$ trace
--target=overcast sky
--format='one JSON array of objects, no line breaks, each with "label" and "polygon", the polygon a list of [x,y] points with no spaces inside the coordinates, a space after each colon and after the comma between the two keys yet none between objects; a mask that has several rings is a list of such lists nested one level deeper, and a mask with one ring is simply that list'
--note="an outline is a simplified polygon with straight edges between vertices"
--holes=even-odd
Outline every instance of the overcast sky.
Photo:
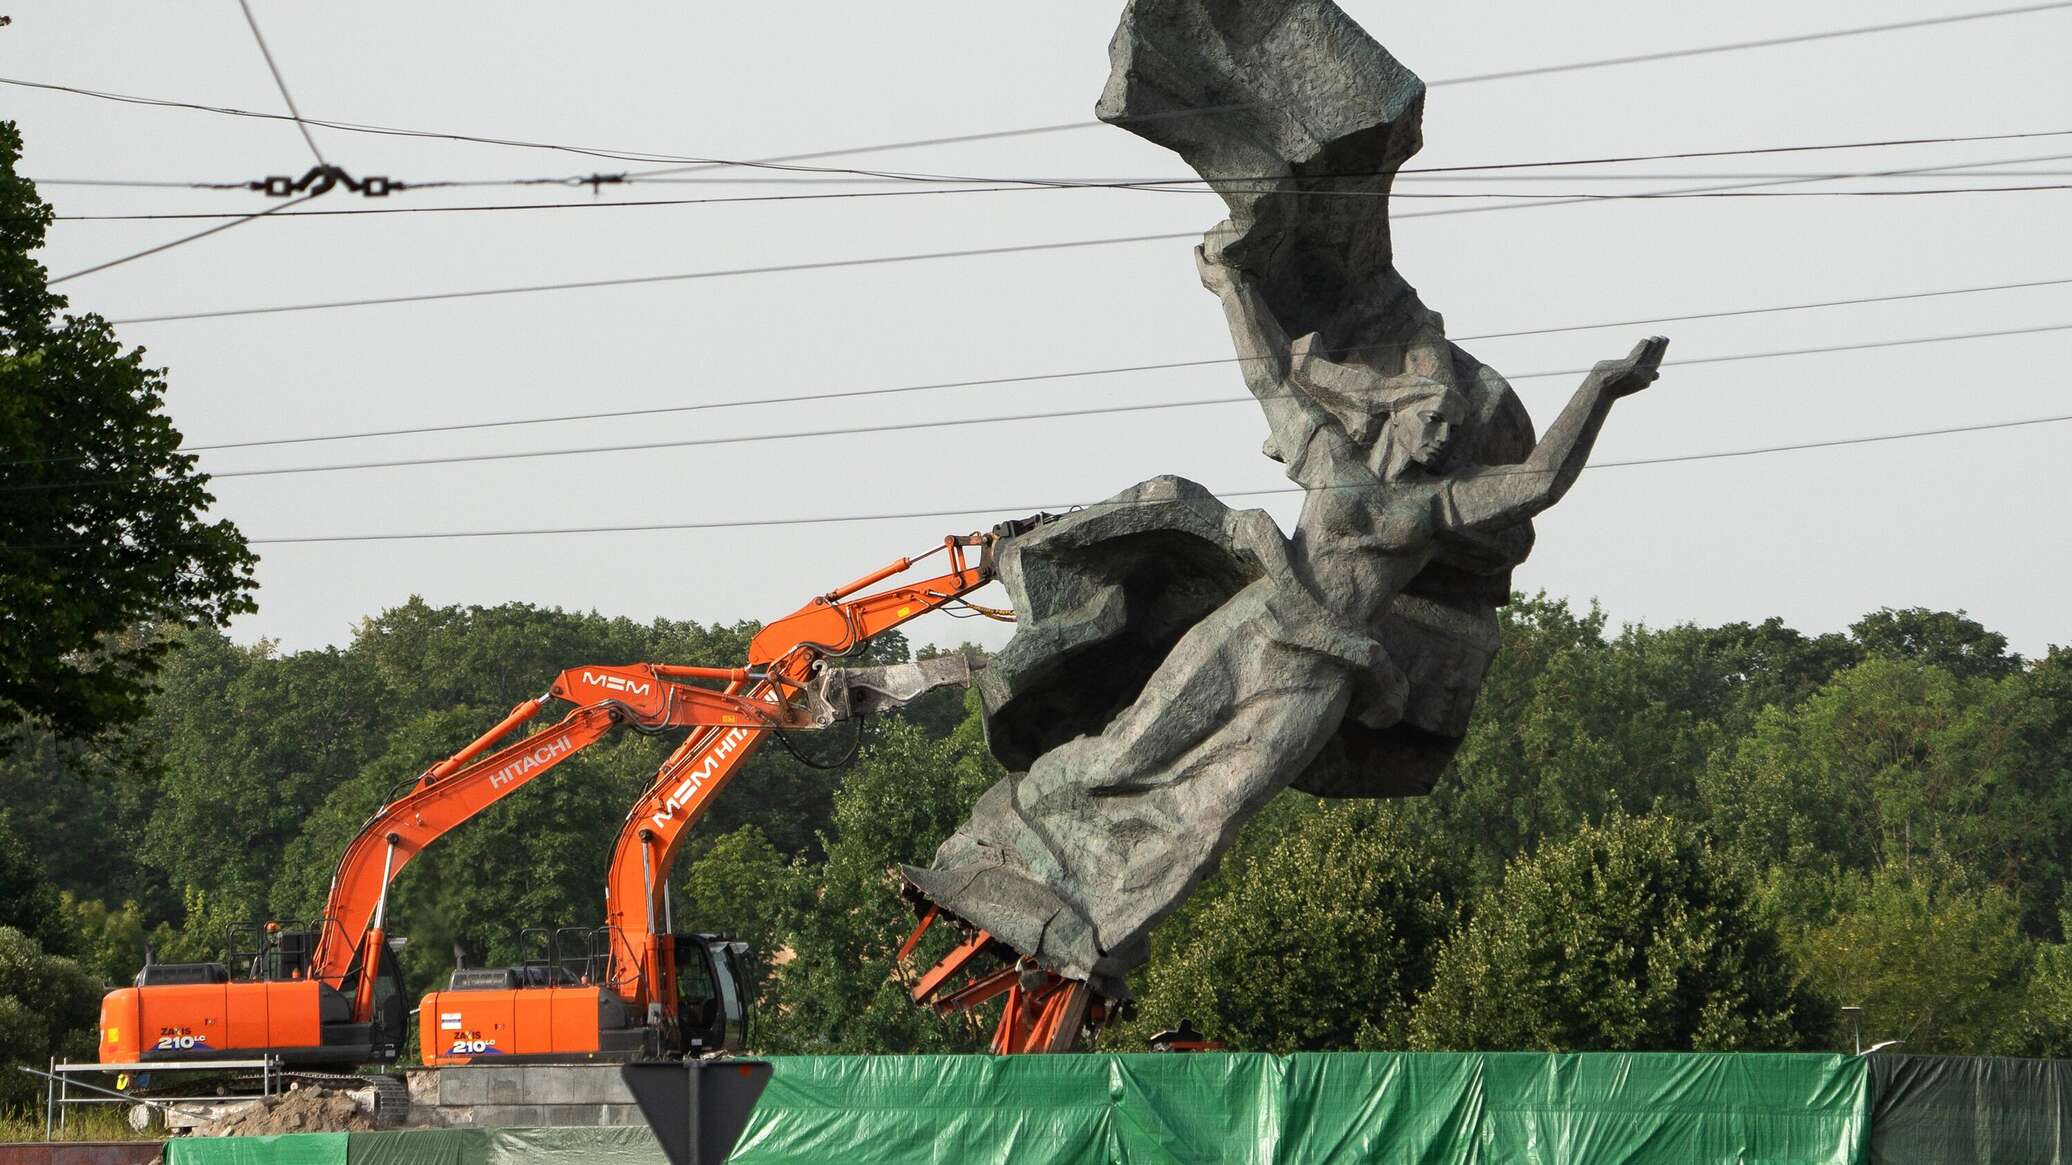
[{"label": "overcast sky", "polygon": [[[417,594],[437,604],[516,602],[705,621],[771,618],[883,561],[1008,516],[1097,499],[1156,473],[1180,473],[1225,493],[1287,484],[1258,452],[1265,422],[1244,403],[1082,418],[469,464],[219,479],[219,510],[254,539],[968,511],[962,516],[627,534],[262,545],[260,609],[232,631],[297,649],[348,641],[358,620]],[[169,369],[171,414],[191,445],[642,408],[1216,358],[1230,343],[1181,241],[906,264],[127,326],[120,333]],[[1091,119],[1120,0],[1029,4],[254,2],[255,11],[303,113],[324,119],[698,157],[755,158]],[[1809,632],[1838,629],[1878,606],[1964,608],[2029,654],[2067,640],[2072,424],[2038,426],[1867,446],[1593,472],[1548,516],[1518,586],[1604,605],[1616,622],[1785,620]],[[1026,191],[894,198],[265,220],[63,285],[75,305],[112,318],[1198,230],[1222,217],[1214,196],[1113,190]],[[1557,206],[1401,222],[1397,263],[1457,336],[2072,276],[2069,191],[1883,198],[1698,199]],[[1778,48],[1432,89],[1420,166],[2072,129],[2072,7],[2047,12]],[[1597,449],[1605,462],[2072,414],[2062,370],[2072,331],[1677,368],[1615,412]],[[1346,10],[1426,80],[1980,10],[1993,0],[1552,4],[1346,0]],[[1222,367],[206,454],[217,471],[920,422],[1242,393],[1235,369]],[[0,35],[0,74],[266,112],[285,108],[235,1],[33,0]],[[313,160],[293,125],[0,86],[0,114],[21,124],[29,176],[220,181],[302,173]],[[2072,323],[2072,286],[1663,325],[1681,359]],[[2072,137],[1567,170],[1503,183],[1404,182],[1399,191],[1619,191],[1707,184],[1689,176],[1829,173],[1986,163],[2072,177]],[[972,175],[1145,177],[1181,173],[1177,159],[1118,129],[1093,129],[825,159],[824,163]],[[352,173],[413,181],[557,176],[636,167],[572,154],[314,129],[317,146]],[[1578,379],[1526,374],[1584,367],[1656,329],[1626,327],[1467,344],[1510,377],[1543,428]],[[43,261],[61,275],[210,225],[160,221],[58,223]],[[49,186],[60,214],[265,210],[258,193]],[[592,200],[551,185],[322,197],[311,209]],[[626,186],[595,201],[887,189],[744,182]],[[2023,181],[1941,176],[1856,183],[1863,190]],[[976,627],[935,618],[915,638],[956,643]],[[1471,204],[1401,199],[1396,214]],[[1285,526],[1296,502],[1263,499]]]}]

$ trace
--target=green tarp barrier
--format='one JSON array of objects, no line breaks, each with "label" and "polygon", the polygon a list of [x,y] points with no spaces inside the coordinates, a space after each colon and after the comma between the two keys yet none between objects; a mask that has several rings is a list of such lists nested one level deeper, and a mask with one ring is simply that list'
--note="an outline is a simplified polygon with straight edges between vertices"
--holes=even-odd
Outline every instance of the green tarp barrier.
[{"label": "green tarp barrier", "polygon": [[645,1126],[619,1127],[475,1129],[433,1129],[355,1133],[295,1134],[259,1137],[175,1138],[168,1140],[166,1165],[522,1165],[557,1157],[573,1165],[668,1165],[660,1145]]},{"label": "green tarp barrier", "polygon": [[2072,1158],[2072,1064],[2056,1061],[1926,1056],[1879,1056],[1869,1057],[1875,1098],[1869,1160],[1877,1165],[1987,1165],[1991,1163],[2063,1165]]},{"label": "green tarp barrier", "polygon": [[[1076,1163],[1225,1162],[1267,1165],[1329,1161],[1494,1165],[1616,1165],[1620,1163],[1850,1165],[1865,1160],[1872,1135],[1872,1076],[1865,1059],[1818,1055],[1503,1054],[1407,1054],[782,1057],[733,1158],[743,1165],[790,1163]],[[172,1141],[166,1165],[515,1165],[549,1158],[614,1165],[665,1165],[659,1147],[645,1128],[441,1130]],[[1889,1122],[1904,1119],[1910,1102],[1893,1097],[1954,1095],[1961,1072],[1893,1077],[1878,1110]],[[2049,1160],[2029,1153],[1967,1157],[1886,1156],[1892,1162]]]},{"label": "green tarp barrier", "polygon": [[348,1133],[348,1165],[486,1165],[489,1145],[489,1130],[459,1129],[426,1129],[394,1132]]},{"label": "green tarp barrier", "polygon": [[1285,1132],[1273,1161],[1376,1160],[1435,1163],[1472,1162],[1568,1165],[1662,1162],[1852,1163],[1860,1160],[1868,1132],[1867,1080],[1862,1061],[1840,1056],[1640,1054],[1561,1055],[1504,1053],[1423,1055],[1300,1055],[1289,1058],[1283,1101]]},{"label": "green tarp barrier", "polygon": [[1332,1160],[1539,1165],[1614,1165],[1621,1162],[1850,1164],[1862,1160],[1868,1134],[1869,1089],[1863,1061],[1837,1056],[1507,1053],[1503,1054],[1127,1055],[1052,1057],[875,1057],[775,1058],[776,1072],[732,1160],[750,1165],[839,1160],[898,1162],[1306,1162]]},{"label": "green tarp barrier", "polygon": [[184,1137],[170,1138],[165,1145],[165,1165],[348,1165],[348,1133],[303,1133],[293,1134],[208,1138]]},{"label": "green tarp barrier", "polygon": [[519,1165],[558,1157],[574,1165],[668,1165],[660,1145],[645,1126],[623,1127],[452,1129],[348,1134],[347,1165]]}]

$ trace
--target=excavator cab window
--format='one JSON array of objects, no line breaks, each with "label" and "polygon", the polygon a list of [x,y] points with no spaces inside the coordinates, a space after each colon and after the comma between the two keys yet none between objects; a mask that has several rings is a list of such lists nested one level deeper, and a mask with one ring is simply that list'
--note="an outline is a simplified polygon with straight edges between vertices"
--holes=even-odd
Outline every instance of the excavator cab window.
[{"label": "excavator cab window", "polygon": [[704,943],[696,935],[680,935],[675,938],[676,975],[679,995],[678,1012],[684,1032],[684,1046],[694,1052],[709,1050],[715,1042],[715,1029],[720,1021],[721,1000],[711,956]]},{"label": "excavator cab window", "polygon": [[133,983],[138,987],[169,985],[228,984],[232,978],[229,968],[221,963],[147,963],[140,970]]},{"label": "excavator cab window", "polygon": [[405,992],[397,956],[401,943],[400,939],[393,939],[381,949],[375,986],[372,1039],[378,1051],[386,1045],[386,1058],[394,1058],[404,1044],[409,1016],[409,997]]},{"label": "excavator cab window", "polygon": [[747,945],[711,935],[676,935],[675,956],[682,1046],[688,1055],[706,1055],[740,1050],[744,1043],[745,1005],[741,995],[740,960]]}]

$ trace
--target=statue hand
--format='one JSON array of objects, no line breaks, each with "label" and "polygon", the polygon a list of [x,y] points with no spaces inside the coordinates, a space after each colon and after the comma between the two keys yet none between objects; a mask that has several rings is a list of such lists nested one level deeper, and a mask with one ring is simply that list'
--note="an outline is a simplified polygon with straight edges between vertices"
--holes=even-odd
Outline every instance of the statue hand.
[{"label": "statue hand", "polygon": [[1237,236],[1234,226],[1227,220],[1205,233],[1202,243],[1195,248],[1197,267],[1205,287],[1220,294],[1235,286],[1243,274],[1228,260],[1224,247]]},{"label": "statue hand", "polygon": [[1205,245],[1198,245],[1194,250],[1199,275],[1204,288],[1221,295],[1235,286],[1235,272],[1220,261],[1220,255],[1212,258],[1207,251]]},{"label": "statue hand", "polygon": [[1594,367],[1591,376],[1606,396],[1614,399],[1640,392],[1658,379],[1660,365],[1669,342],[1666,337],[1656,336],[1642,341],[1624,359],[1601,362]]}]

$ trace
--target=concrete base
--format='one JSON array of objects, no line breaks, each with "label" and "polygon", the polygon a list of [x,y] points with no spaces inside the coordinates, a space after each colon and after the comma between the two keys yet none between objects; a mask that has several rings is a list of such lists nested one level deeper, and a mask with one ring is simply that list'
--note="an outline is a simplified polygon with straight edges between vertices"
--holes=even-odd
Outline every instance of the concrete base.
[{"label": "concrete base", "polygon": [[516,1064],[414,1069],[405,1071],[411,1100],[409,1124],[416,1127],[566,1127],[643,1125],[644,1120],[624,1084],[617,1064],[554,1065]]}]

